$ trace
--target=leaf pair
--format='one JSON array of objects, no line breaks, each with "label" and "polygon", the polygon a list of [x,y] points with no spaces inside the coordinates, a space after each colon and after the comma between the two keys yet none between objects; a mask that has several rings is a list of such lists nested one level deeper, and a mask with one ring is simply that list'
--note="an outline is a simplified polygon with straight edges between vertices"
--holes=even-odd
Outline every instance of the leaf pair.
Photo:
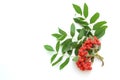
[{"label": "leaf pair", "polygon": [[[62,55],[61,57],[57,58],[59,59],[55,61],[52,65],[53,66],[57,64],[61,61],[62,61],[63,57]],[[52,59],[52,58],[51,57],[51,59]]]},{"label": "leaf pair", "polygon": [[[69,57],[60,65],[59,69],[61,70],[62,69],[69,63],[70,59]],[[52,64],[53,67],[55,65],[62,61],[63,57],[62,55],[60,58],[59,56],[59,59],[57,61]],[[54,55],[53,56],[51,59],[52,61],[54,57],[55,56],[56,58],[56,54]]]},{"label": "leaf pair", "polygon": [[105,33],[105,29],[106,31],[107,26],[102,26],[102,27],[98,29],[95,31],[95,35],[97,38],[101,38]]},{"label": "leaf pair", "polygon": [[[54,51],[53,47],[50,45],[44,45],[44,48],[48,51]],[[56,52],[58,52],[60,47],[60,41],[58,41],[56,45]]]},{"label": "leaf pair", "polygon": [[95,30],[95,36],[98,36],[96,37],[101,38],[105,33],[105,31],[107,27],[105,24],[108,22],[105,21],[99,21],[101,22],[97,22],[95,25],[94,23],[93,30]]},{"label": "leaf pair", "polygon": [[[49,45],[44,45],[44,48],[48,51],[54,51],[53,47]],[[57,54],[54,54],[51,58],[51,63],[54,61],[57,56]],[[56,51],[60,50],[59,49],[58,42],[56,46]]]},{"label": "leaf pair", "polygon": [[51,59],[51,63],[54,61],[58,54],[58,52],[60,48],[60,42],[59,40],[56,44],[56,51],[57,53],[52,56]]},{"label": "leaf pair", "polygon": [[59,33],[55,33],[51,35],[54,36],[56,38],[58,38],[56,39],[60,41],[64,40],[67,35],[67,33],[61,29],[59,27]]},{"label": "leaf pair", "polygon": [[[73,6],[76,12],[82,16],[82,11],[81,7],[75,4],[73,4]],[[84,4],[83,13],[85,18],[89,17],[88,16],[88,7],[86,3]]]},{"label": "leaf pair", "polygon": [[62,69],[69,63],[70,59],[69,56],[60,66],[60,71]]}]

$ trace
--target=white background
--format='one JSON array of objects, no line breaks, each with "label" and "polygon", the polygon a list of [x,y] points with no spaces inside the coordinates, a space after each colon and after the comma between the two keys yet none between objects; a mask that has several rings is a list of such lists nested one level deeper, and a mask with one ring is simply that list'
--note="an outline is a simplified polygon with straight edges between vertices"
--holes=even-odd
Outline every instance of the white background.
[{"label": "white background", "polygon": [[[119,0],[0,0],[0,80],[49,80],[102,80],[119,80],[120,65],[119,61],[120,61],[119,49],[120,45],[120,40],[119,36],[120,32],[120,25],[119,27],[120,19],[119,21],[120,17],[119,6],[120,8]],[[90,16],[96,12],[98,11],[101,15],[99,20],[105,20],[109,23],[107,25],[109,26],[106,32],[106,34],[102,39],[102,48],[100,52],[99,52],[103,57],[104,55],[105,66],[101,68],[101,62],[97,60],[95,62],[93,65],[93,70],[90,72],[81,72],[72,61],[62,70],[60,71],[58,66],[52,67],[50,63],[50,60],[51,54],[50,54],[44,50],[43,45],[45,44],[49,44],[54,45],[56,40],[50,35],[54,32],[57,32],[57,28],[59,27],[67,31],[69,31],[69,27],[73,21],[72,18],[74,17],[75,13],[75,12],[72,6],[72,2],[82,6],[85,2],[88,4],[89,8]]]}]

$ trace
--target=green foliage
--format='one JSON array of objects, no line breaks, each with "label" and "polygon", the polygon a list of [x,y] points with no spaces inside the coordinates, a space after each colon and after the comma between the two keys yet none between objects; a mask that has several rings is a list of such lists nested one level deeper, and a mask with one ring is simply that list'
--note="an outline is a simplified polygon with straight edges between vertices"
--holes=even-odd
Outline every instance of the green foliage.
[{"label": "green foliage", "polygon": [[[108,22],[104,21],[101,21],[97,22],[98,18],[99,20],[100,15],[97,11],[93,16],[88,19],[89,11],[88,5],[85,3],[83,6],[82,10],[81,7],[75,4],[73,4],[73,7],[76,12],[79,16],[77,16],[73,18],[74,21],[75,22],[70,25],[70,34],[66,34],[68,33],[60,28],[58,28],[58,32],[56,33],[54,33],[51,35],[57,39],[56,45],[53,49],[53,47],[49,45],[44,45],[44,47],[47,51],[51,51],[54,52],[54,53],[51,58],[50,60],[52,65],[53,66],[54,66],[60,63],[59,68],[61,70],[68,64],[71,58],[71,56],[74,52],[74,57],[71,59],[75,62],[77,62],[79,58],[78,53],[79,50],[82,45],[86,40],[88,38],[93,38],[93,36],[97,36],[95,37],[99,38],[103,37],[105,33],[107,28],[106,23]],[[99,46],[96,50],[92,50],[92,49],[88,51],[89,54],[91,58],[90,58],[93,63],[95,57],[96,57],[102,61],[102,65],[104,64],[103,62],[103,58],[99,55],[94,54],[97,53],[99,51],[100,47]],[[63,57],[66,58],[64,62],[62,62]],[[69,57],[64,57],[64,56],[68,56]],[[58,56],[59,54],[60,56],[60,57]],[[77,24],[79,25],[76,25]],[[76,33],[77,32],[79,33]]]}]

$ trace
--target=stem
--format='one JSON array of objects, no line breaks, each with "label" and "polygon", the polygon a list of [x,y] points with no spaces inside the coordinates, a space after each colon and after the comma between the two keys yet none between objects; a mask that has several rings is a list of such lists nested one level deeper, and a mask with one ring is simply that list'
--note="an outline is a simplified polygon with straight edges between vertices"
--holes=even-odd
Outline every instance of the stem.
[{"label": "stem", "polygon": [[102,66],[104,66],[104,61],[103,60],[104,58],[97,53],[93,55],[87,55],[87,57],[91,57],[89,58],[95,57],[101,61],[102,63],[101,67]]},{"label": "stem", "polygon": [[95,56],[97,58],[102,62],[102,66],[104,66],[104,61],[103,60],[104,58],[97,53]]}]

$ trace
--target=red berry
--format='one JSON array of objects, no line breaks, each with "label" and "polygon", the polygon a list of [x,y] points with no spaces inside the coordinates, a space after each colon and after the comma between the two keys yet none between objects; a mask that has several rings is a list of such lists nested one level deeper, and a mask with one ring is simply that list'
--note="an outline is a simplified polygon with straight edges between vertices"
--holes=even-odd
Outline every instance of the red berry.
[{"label": "red berry", "polygon": [[93,38],[89,38],[82,44],[82,48],[81,46],[80,49],[78,51],[79,60],[76,62],[77,67],[81,70],[83,71],[86,70],[92,70],[91,63],[92,65],[91,58],[86,57],[87,53],[88,55],[88,49],[89,51],[92,47],[93,49],[95,45],[96,46],[97,44],[97,46],[101,45],[100,41],[99,40],[95,35]]},{"label": "red berry", "polygon": [[88,67],[88,70],[92,70],[92,67]]},{"label": "red berry", "polygon": [[79,61],[82,62],[85,60],[82,58],[80,58]]}]

